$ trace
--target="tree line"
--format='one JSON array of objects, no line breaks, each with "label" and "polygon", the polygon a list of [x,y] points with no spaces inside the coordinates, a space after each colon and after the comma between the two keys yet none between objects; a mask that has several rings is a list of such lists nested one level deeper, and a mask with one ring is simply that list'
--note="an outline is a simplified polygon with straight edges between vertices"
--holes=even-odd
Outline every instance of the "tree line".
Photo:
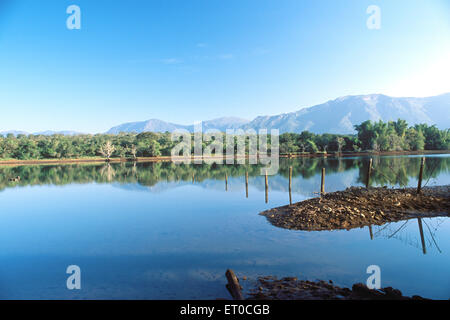
[{"label": "tree line", "polygon": [[291,133],[287,133],[280,135],[280,153],[286,153],[311,152],[315,153],[320,152],[348,152],[371,151],[379,152],[390,151],[410,151],[433,150],[450,150],[450,130],[440,130],[435,126],[430,126],[426,124],[420,124],[408,127],[407,121],[400,119],[396,121],[382,122],[384,121],[373,122],[369,120],[354,126],[357,133],[353,135],[321,134],[315,134],[305,131],[300,134]]},{"label": "tree line", "polygon": [[[145,132],[140,134],[130,133],[121,133],[117,135],[102,134],[66,136],[62,135],[17,135],[9,134],[5,137],[0,136],[0,159],[17,159],[22,160],[84,158],[101,157],[131,158],[144,157],[170,156],[172,149],[179,141],[172,141],[170,132],[161,133]],[[356,134],[350,135],[328,134],[316,134],[306,131],[299,134],[295,133],[284,133],[279,136],[281,154],[373,151],[380,152],[389,151],[450,150],[450,129],[440,130],[435,125],[420,124],[409,127],[405,120],[400,120],[385,122],[381,121],[375,122],[367,121],[355,126]],[[226,143],[224,140],[223,146],[225,154],[226,148]],[[209,143],[203,142],[203,148]]]}]

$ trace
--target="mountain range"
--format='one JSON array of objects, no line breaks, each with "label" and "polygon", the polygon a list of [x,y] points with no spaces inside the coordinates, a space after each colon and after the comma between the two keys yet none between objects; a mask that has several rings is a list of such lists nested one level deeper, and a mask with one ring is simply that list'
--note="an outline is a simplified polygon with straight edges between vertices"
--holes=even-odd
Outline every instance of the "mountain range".
[{"label": "mountain range", "polygon": [[[235,117],[224,117],[202,122],[202,130],[214,129],[222,131],[229,129],[253,129],[257,131],[261,129],[279,129],[280,133],[289,132],[301,133],[306,130],[315,133],[328,133],[349,134],[356,133],[353,126],[367,120],[377,121],[379,120],[388,121],[400,119],[404,119],[411,125],[422,123],[436,126],[441,129],[450,128],[450,92],[436,96],[419,98],[409,97],[392,97],[380,94],[358,95],[345,96],[314,106],[302,108],[296,112],[286,113],[270,116],[259,116],[251,121]],[[110,129],[105,133],[112,134],[117,134],[121,132],[137,133],[146,132],[171,132],[178,129],[183,129],[194,132],[194,124],[188,125],[177,124],[157,119],[151,119],[145,121],[133,122],[121,124]],[[55,134],[74,135],[81,134],[74,131],[44,131],[33,134],[51,135]],[[2,131],[0,135],[13,134],[29,134],[22,131]]]},{"label": "mountain range", "polygon": [[[353,126],[367,120],[376,121],[380,120],[387,121],[402,119],[406,120],[410,125],[425,123],[436,126],[441,129],[450,128],[450,93],[422,98],[415,98],[411,97],[403,98],[392,97],[380,94],[358,95],[341,97],[315,106],[300,109],[299,111],[271,116],[259,116],[251,121],[232,117],[227,117],[202,122],[203,130],[212,129],[223,131],[227,129],[279,129],[280,133],[287,132],[301,133],[306,130],[315,133],[330,133],[349,134],[356,133]],[[111,128],[107,133],[116,134],[122,132],[170,132],[176,129],[185,129],[191,132],[195,129],[193,125],[182,125],[171,123],[156,119],[146,121],[127,123]]]}]

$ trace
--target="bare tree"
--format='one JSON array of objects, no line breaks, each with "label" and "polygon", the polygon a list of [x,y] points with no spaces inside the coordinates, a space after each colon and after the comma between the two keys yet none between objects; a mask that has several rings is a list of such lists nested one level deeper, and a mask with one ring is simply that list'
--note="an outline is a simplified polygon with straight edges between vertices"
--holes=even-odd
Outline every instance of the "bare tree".
[{"label": "bare tree", "polygon": [[344,138],[340,137],[337,137],[336,140],[336,142],[338,146],[338,152],[341,153],[342,148],[345,142]]},{"label": "bare tree", "polygon": [[130,149],[130,153],[131,153],[134,159],[136,159],[137,149],[135,145],[131,145]]},{"label": "bare tree", "polygon": [[109,161],[111,156],[115,150],[115,148],[110,141],[108,141],[104,144],[106,145],[101,146],[99,152],[108,159],[106,160]]}]

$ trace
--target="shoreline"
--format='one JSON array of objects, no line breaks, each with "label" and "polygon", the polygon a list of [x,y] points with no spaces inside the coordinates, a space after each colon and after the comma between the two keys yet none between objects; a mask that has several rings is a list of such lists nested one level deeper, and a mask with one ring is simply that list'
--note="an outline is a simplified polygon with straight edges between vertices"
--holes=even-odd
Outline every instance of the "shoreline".
[{"label": "shoreline", "polygon": [[[97,158],[84,158],[62,159],[44,159],[22,160],[13,159],[9,160],[0,160],[0,166],[7,165],[28,165],[51,164],[65,164],[88,163],[103,163],[107,162],[111,163],[132,162],[149,162],[172,161],[172,156],[159,156],[157,157],[139,157],[135,159],[129,158],[110,158],[108,162],[106,158],[99,157]],[[286,158],[290,159],[297,158],[340,158],[364,156],[390,156],[413,155],[447,154],[450,154],[450,150],[426,150],[422,151],[398,151],[376,152],[358,152],[324,153],[285,154],[280,154],[278,158]],[[216,157],[201,157],[203,159],[213,159]],[[182,161],[184,157],[179,157],[174,160]],[[198,159],[199,157],[191,157],[191,160]],[[241,158],[243,157],[234,156],[234,158]],[[226,159],[228,157],[223,156],[222,159]],[[248,155],[244,157],[248,159]]]},{"label": "shoreline", "polygon": [[[249,279],[244,275],[239,279],[232,269],[228,269],[225,274],[228,281],[226,287],[233,300],[327,300],[431,300],[418,295],[408,296],[404,296],[400,290],[391,287],[387,287],[376,289],[370,289],[366,284],[360,283],[353,284],[351,289],[337,286],[332,280],[317,280],[313,281],[305,280],[300,280],[296,277],[284,277],[280,279],[274,276],[260,276],[255,279],[256,281]],[[246,281],[245,288],[241,285],[240,280]],[[250,283],[246,282],[250,280]]]},{"label": "shoreline", "polygon": [[365,284],[359,283],[353,284],[352,288],[340,287],[334,284],[332,280],[327,281],[321,280],[312,281],[304,280],[300,280],[294,277],[287,277],[279,279],[272,276],[267,276],[263,277],[259,277],[257,281],[257,288],[252,288],[247,294],[247,300],[429,300],[418,295],[410,296],[404,296],[400,290],[390,287],[386,287],[378,289],[369,289]]}]

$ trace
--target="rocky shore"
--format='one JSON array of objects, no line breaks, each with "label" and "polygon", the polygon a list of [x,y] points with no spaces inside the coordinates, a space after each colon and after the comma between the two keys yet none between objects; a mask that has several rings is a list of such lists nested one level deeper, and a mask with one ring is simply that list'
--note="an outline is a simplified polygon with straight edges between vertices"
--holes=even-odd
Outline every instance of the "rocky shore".
[{"label": "rocky shore", "polygon": [[348,229],[372,225],[381,225],[385,223],[415,218],[443,216],[450,216],[450,185],[434,187],[425,187],[419,195],[415,188],[396,189],[380,188],[370,188],[352,187],[342,191],[325,194],[320,197],[307,200],[290,205],[275,208],[259,213],[268,219],[275,226],[288,229],[313,231],[341,229]]},{"label": "rocky shore", "polygon": [[342,288],[334,285],[332,281],[305,281],[294,278],[286,278],[278,279],[274,277],[259,277],[257,288],[251,290],[248,294],[248,300],[426,300],[416,295],[411,297],[403,296],[402,291],[388,287],[377,290],[369,289],[366,285],[359,283],[353,285],[351,289],[347,288]]}]

